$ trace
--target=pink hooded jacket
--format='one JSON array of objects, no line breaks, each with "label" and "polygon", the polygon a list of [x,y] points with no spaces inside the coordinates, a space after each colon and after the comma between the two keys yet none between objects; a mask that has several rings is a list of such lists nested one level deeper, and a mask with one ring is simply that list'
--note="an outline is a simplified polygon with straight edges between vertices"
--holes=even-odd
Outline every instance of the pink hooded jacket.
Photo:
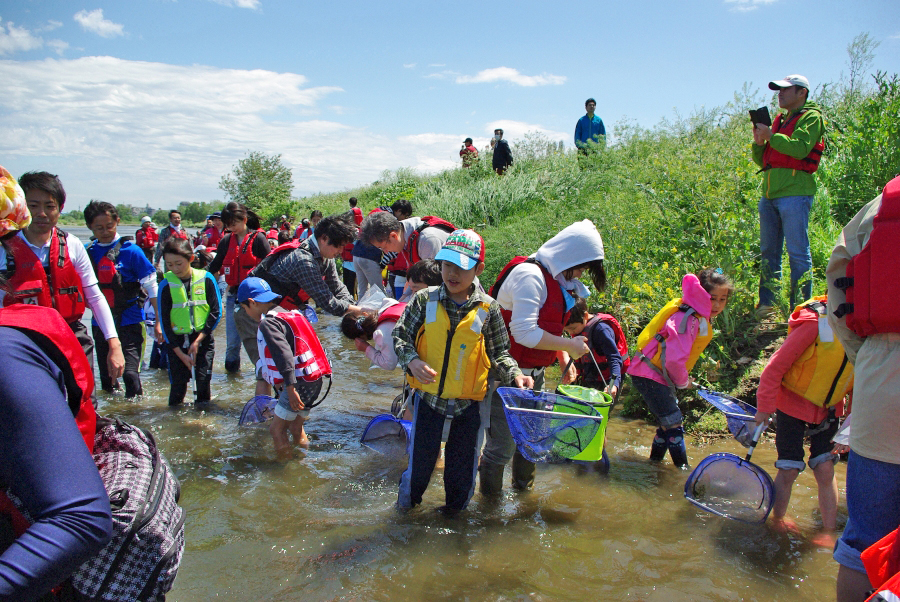
[{"label": "pink hooded jacket", "polygon": [[[664,327],[660,332],[666,340],[666,369],[675,386],[680,389],[687,388],[690,382],[686,365],[693,343],[701,328],[701,319],[695,315],[691,316],[687,327],[684,333],[679,333],[678,328],[682,321],[685,311],[676,311],[667,319]],[[710,294],[702,287],[696,275],[688,273],[684,276],[682,282],[682,301],[694,309],[696,313],[707,318],[707,327],[712,328],[708,323],[711,306]],[[629,375],[647,378],[668,386],[663,377],[636,355],[633,359],[627,372]],[[654,339],[642,350],[647,357],[651,358],[656,354],[658,342]]]}]

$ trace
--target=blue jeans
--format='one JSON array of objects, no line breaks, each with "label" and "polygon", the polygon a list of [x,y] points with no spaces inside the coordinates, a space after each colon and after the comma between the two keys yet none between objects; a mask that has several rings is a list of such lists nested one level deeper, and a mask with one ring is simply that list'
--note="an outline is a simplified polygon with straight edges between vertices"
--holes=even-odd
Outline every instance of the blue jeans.
[{"label": "blue jeans", "polygon": [[900,521],[900,465],[873,460],[857,454],[851,450],[847,467],[846,488],[848,519],[844,530],[835,547],[833,557],[840,564],[859,572],[865,573],[865,569],[860,559],[861,552],[896,528]]},{"label": "blue jeans", "polygon": [[226,335],[226,345],[225,362],[229,365],[240,362],[241,339],[236,327],[234,318],[234,314],[236,295],[229,294],[226,296],[225,307]]},{"label": "blue jeans", "polygon": [[669,387],[651,379],[638,376],[631,376],[632,383],[641,395],[647,407],[656,417],[662,429],[667,429],[683,423],[683,416],[678,406],[678,399]]},{"label": "blue jeans", "polygon": [[782,247],[786,245],[789,261],[791,282],[790,303],[791,308],[811,297],[812,289],[812,263],[808,231],[809,215],[813,200],[813,196],[789,196],[772,199],[761,198],[758,205],[760,221],[760,249],[761,255],[760,268],[761,272],[759,292],[759,305],[764,306],[774,306],[782,275]]}]

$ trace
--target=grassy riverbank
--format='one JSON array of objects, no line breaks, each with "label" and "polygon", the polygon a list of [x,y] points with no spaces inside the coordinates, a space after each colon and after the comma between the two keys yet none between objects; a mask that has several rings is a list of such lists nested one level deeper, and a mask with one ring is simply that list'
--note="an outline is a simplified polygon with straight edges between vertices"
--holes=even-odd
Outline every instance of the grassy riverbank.
[{"label": "grassy riverbank", "polygon": [[[380,181],[360,189],[300,199],[301,207],[319,208],[326,214],[346,210],[348,196],[356,196],[364,210],[403,197],[412,200],[416,215],[437,214],[460,226],[476,228],[483,236],[488,250],[484,282],[491,282],[507,260],[515,254],[530,254],[565,225],[588,217],[596,223],[605,241],[608,290],[590,297],[591,307],[617,316],[633,342],[641,328],[666,301],[679,294],[682,274],[705,267],[721,267],[737,287],[726,311],[716,321],[717,335],[694,371],[697,380],[717,390],[733,392],[755,403],[755,378],[785,327],[776,325],[760,331],[753,316],[758,280],[759,232],[757,211],[760,177],[750,158],[751,138],[747,109],[769,103],[769,95],[744,92],[727,106],[701,110],[688,117],[666,120],[648,130],[627,122],[614,125],[614,141],[587,158],[560,151],[556,145],[534,134],[514,143],[515,166],[502,178],[491,172],[489,156],[470,169],[455,169],[425,178],[405,169],[384,174]],[[880,76],[867,94],[837,93],[827,87],[814,99],[824,106],[828,127],[826,154],[818,174],[819,187],[810,222],[815,294],[824,293],[823,272],[842,223],[879,192],[884,183],[900,169],[900,87],[897,76]],[[624,395],[624,409],[639,415],[644,408],[635,395]],[[689,421],[697,422],[705,408],[696,402],[689,403]],[[779,306],[785,319],[789,312],[786,287]]]}]

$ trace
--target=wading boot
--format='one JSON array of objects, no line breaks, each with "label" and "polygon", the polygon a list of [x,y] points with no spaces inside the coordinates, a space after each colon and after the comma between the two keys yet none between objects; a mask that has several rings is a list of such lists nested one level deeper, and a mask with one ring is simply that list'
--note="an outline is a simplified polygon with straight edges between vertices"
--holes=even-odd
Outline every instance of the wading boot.
[{"label": "wading boot", "polygon": [[535,473],[535,464],[529,461],[516,450],[512,460],[512,482],[513,488],[520,490],[527,490],[533,488]]},{"label": "wading boot", "polygon": [[654,462],[661,462],[665,457],[668,448],[664,430],[662,428],[658,428],[654,437],[651,447],[650,457],[649,459]]},{"label": "wading boot", "polygon": [[680,468],[689,468],[683,427],[678,427],[669,429],[665,432],[665,436],[668,449],[674,464]]},{"label": "wading boot", "polygon": [[479,489],[482,495],[487,496],[496,497],[501,495],[503,487],[503,475],[505,466],[501,464],[490,463],[482,460],[478,468],[479,476]]},{"label": "wading boot", "polygon": [[225,367],[227,373],[236,374],[240,372],[240,359],[233,361],[225,361]]}]

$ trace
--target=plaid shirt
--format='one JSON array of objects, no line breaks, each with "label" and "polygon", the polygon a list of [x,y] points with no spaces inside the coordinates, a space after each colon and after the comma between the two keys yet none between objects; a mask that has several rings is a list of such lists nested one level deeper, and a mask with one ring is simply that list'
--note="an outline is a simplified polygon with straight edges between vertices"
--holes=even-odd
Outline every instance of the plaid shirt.
[{"label": "plaid shirt", "polygon": [[[515,361],[509,354],[509,337],[497,302],[477,287],[464,304],[459,306],[449,298],[445,286],[440,286],[440,302],[446,311],[453,329],[480,302],[490,303],[488,317],[483,324],[482,331],[486,352],[491,364],[493,374],[497,374],[499,382],[511,385],[515,377],[522,374]],[[410,362],[418,357],[415,341],[418,333],[424,322],[429,289],[423,289],[411,300],[393,331],[393,338],[399,364],[406,372]],[[419,392],[425,402],[437,412],[446,415],[451,401],[454,403],[452,415],[456,416],[460,414],[471,404],[473,400],[463,399],[448,400],[427,392]],[[433,369],[440,370],[439,366],[432,366]]]},{"label": "plaid shirt", "polygon": [[272,288],[289,290],[294,296],[300,288],[315,301],[317,306],[336,316],[345,314],[353,299],[338,274],[334,260],[323,258],[316,244],[308,238],[301,246],[277,258],[268,269],[269,274],[283,286]]}]

